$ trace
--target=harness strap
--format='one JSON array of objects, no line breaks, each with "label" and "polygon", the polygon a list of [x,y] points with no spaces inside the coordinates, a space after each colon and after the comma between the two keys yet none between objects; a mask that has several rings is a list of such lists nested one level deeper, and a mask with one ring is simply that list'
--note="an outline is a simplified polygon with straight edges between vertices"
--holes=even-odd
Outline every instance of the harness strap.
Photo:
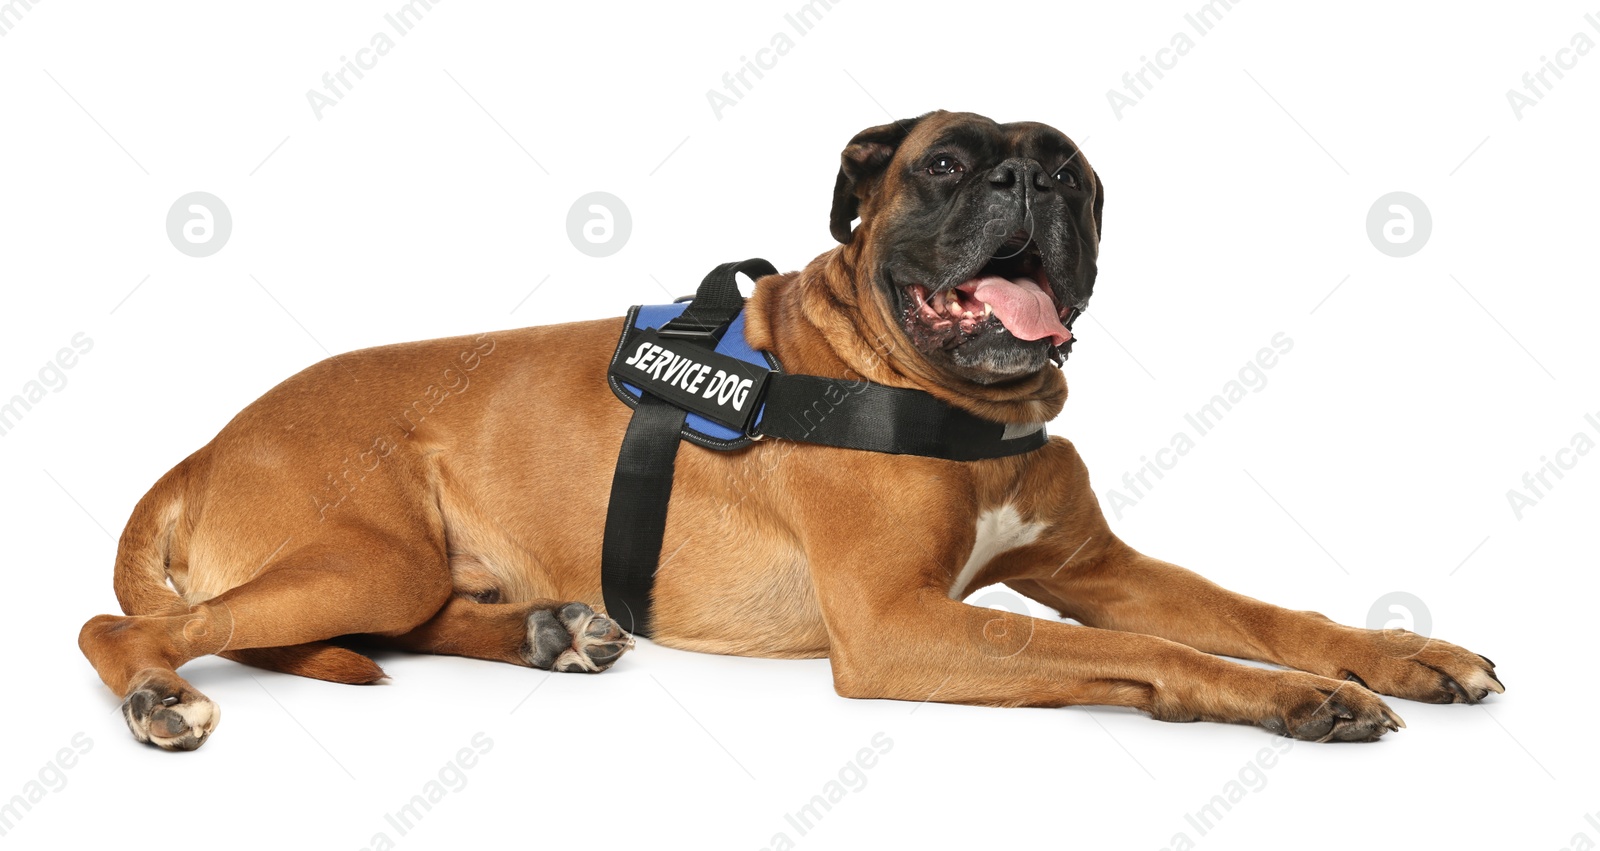
[{"label": "harness strap", "polygon": [[985,420],[949,405],[922,391],[811,375],[775,373],[768,377],[762,416],[752,431],[756,435],[852,449],[966,461],[1020,454],[1041,447],[1047,439],[1042,423],[1011,425]]},{"label": "harness strap", "polygon": [[686,412],[656,397],[645,394],[633,412],[615,467],[605,527],[602,555],[602,588],[607,613],[628,633],[649,637],[648,617],[656,567],[660,556],[678,449]]},{"label": "harness strap", "polygon": [[[646,637],[650,635],[650,601],[662,546],[680,436],[688,412],[646,391],[641,395],[623,440],[613,478],[605,526],[602,554],[602,589],[607,612],[626,632]],[[711,349],[744,306],[734,276],[741,272],[753,279],[778,272],[765,260],[751,259],[719,265],[703,280],[690,307],[658,330],[659,335]]]}]

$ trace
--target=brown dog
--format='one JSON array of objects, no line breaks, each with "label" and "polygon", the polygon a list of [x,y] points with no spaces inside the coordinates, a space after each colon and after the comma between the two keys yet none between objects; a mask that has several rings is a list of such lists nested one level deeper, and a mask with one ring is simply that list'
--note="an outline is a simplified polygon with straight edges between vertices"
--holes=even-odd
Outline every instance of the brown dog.
[{"label": "brown dog", "polygon": [[[555,670],[604,671],[633,643],[599,608],[602,529],[614,464],[631,411],[607,390],[606,369],[622,327],[614,320],[529,328],[350,352],[315,365],[271,390],[159,481],[135,508],[119,543],[114,588],[126,617],[96,616],[83,627],[79,645],[122,705],[134,737],[170,749],[198,748],[217,725],[219,709],[174,671],[207,653],[323,680],[371,684],[385,675],[369,658],[329,640],[356,635],[418,652],[453,654]],[[1008,706],[1131,705],[1161,720],[1246,722],[1306,740],[1372,740],[1402,724],[1377,693],[1436,703],[1473,702],[1502,689],[1487,658],[1401,630],[1366,631],[1229,592],[1185,569],[1139,554],[1109,532],[1074,445],[1058,436],[1030,454],[963,463],[769,440],[729,453],[682,447],[653,602],[655,641],[707,653],[830,658],[839,695]],[[916,388],[992,421],[1035,424],[1053,419],[1067,397],[1063,374],[1049,362],[1067,333],[1059,320],[1088,303],[1094,279],[1104,187],[1070,139],[1048,126],[940,112],[863,131],[844,149],[831,218],[837,246],[798,272],[762,278],[747,308],[748,343],[777,354],[788,371]],[[964,605],[969,591],[998,581],[1082,623],[1081,627]],[[1211,653],[1266,661],[1298,671],[1241,666]]]}]

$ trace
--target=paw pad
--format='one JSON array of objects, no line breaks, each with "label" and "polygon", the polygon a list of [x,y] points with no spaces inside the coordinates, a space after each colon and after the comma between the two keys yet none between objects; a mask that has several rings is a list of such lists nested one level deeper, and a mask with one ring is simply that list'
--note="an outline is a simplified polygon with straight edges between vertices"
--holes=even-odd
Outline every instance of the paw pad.
[{"label": "paw pad", "polygon": [[220,708],[208,698],[188,688],[176,688],[155,684],[148,684],[135,689],[122,704],[122,713],[133,735],[138,741],[153,744],[166,750],[185,751],[197,749],[205,742],[220,720]]},{"label": "paw pad", "polygon": [[529,615],[527,638],[523,647],[522,657],[533,667],[564,672],[598,672],[609,668],[621,655],[634,646],[634,640],[611,619],[595,612],[587,604],[572,601],[555,610],[538,610]]}]

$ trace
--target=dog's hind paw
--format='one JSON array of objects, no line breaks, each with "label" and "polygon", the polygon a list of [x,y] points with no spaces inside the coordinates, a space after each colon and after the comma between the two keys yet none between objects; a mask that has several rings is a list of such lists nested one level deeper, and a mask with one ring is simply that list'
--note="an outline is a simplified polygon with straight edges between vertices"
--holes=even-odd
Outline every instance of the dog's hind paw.
[{"label": "dog's hind paw", "polygon": [[532,612],[528,617],[526,638],[521,651],[522,658],[532,667],[565,672],[599,672],[607,669],[624,653],[634,646],[634,640],[614,621],[581,602],[570,602],[552,610],[543,609]]},{"label": "dog's hind paw", "polygon": [[205,742],[220,720],[220,709],[218,705],[194,689],[175,674],[161,672],[147,679],[127,696],[120,709],[132,733],[138,741],[152,744],[169,751],[187,751],[197,749]]}]

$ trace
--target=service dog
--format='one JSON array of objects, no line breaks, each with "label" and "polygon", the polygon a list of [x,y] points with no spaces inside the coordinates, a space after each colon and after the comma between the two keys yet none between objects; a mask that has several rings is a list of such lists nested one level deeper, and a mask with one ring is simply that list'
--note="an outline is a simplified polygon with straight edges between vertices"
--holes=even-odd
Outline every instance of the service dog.
[{"label": "service dog", "polygon": [[[113,586],[125,616],[94,616],[81,630],[80,647],[121,704],[134,737],[169,750],[196,749],[216,730],[219,707],[175,672],[185,662],[211,653],[258,667],[343,683],[375,683],[385,676],[359,643],[574,672],[606,671],[634,642],[602,608],[602,529],[613,471],[631,412],[605,386],[621,325],[617,319],[534,327],[355,351],[315,364],[269,391],[159,480],[134,509],[119,542]],[[1040,448],[1013,457],[952,461],[762,439],[736,453],[682,446],[652,601],[653,641],[704,653],[827,658],[840,696],[1005,706],[1119,705],[1163,720],[1245,723],[1306,741],[1370,741],[1404,725],[1379,694],[1432,703],[1474,703],[1503,688],[1486,657],[1403,630],[1363,630],[1224,590],[1196,573],[1137,552],[1109,530],[1074,444],[1055,434]],[[830,216],[835,245],[797,272],[762,276],[746,306],[745,339],[792,371],[919,390],[993,423],[1045,424],[1062,410],[1068,389],[1056,359],[1071,335],[1062,319],[1087,307],[1093,291],[1106,187],[1070,138],[1044,123],[999,123],[975,114],[937,112],[860,131],[842,151]],[[1027,617],[964,604],[968,592],[999,582],[1077,623]],[[1241,665],[1222,656],[1264,661],[1276,668]]]}]

